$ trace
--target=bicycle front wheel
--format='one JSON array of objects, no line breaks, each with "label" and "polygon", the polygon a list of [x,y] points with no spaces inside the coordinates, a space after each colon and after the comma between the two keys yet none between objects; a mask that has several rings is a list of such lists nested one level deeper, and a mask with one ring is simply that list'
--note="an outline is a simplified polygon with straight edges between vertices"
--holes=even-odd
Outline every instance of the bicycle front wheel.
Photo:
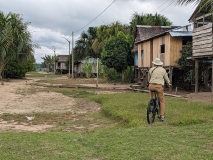
[{"label": "bicycle front wheel", "polygon": [[150,99],[150,100],[147,107],[147,122],[150,124],[154,122],[156,114],[156,109],[155,104],[153,99]]}]

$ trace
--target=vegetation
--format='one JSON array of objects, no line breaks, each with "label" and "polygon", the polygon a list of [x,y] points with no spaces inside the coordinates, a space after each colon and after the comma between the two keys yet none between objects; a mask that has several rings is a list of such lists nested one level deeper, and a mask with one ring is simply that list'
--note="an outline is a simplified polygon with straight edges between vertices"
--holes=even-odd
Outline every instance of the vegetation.
[{"label": "vegetation", "polygon": [[132,35],[134,35],[136,31],[136,25],[143,25],[160,26],[168,26],[172,25],[172,22],[167,18],[164,16],[156,13],[155,15],[151,14],[140,14],[136,12],[132,15],[132,18],[130,24],[130,31]]},{"label": "vegetation", "polygon": [[206,124],[204,125],[194,125],[179,127],[166,127],[168,126],[160,127],[156,126],[133,128],[127,129],[123,128],[113,129],[82,134],[59,132],[31,133],[19,133],[15,132],[13,133],[0,133],[1,144],[0,149],[1,158],[5,160],[16,159],[22,160],[29,159],[53,160],[60,159],[66,160],[75,159],[83,160],[88,159],[99,159],[103,160],[112,159],[120,160],[127,159],[131,160],[146,159],[152,160],[157,159],[170,159],[174,160],[193,159],[198,159],[207,160],[213,158],[212,147],[212,143],[213,139],[212,134],[212,124]]},{"label": "vegetation", "polygon": [[[84,60],[86,57],[90,57],[99,58],[103,64],[111,70],[115,69],[118,72],[116,78],[110,79],[113,80],[121,77],[123,82],[125,78],[126,79],[131,79],[131,74],[129,77],[125,77],[124,70],[128,67],[132,70],[133,61],[133,57],[131,53],[132,45],[134,41],[134,37],[135,33],[136,25],[160,25],[167,26],[173,24],[164,16],[156,13],[155,15],[149,14],[142,14],[134,13],[130,22],[128,25],[122,24],[118,21],[111,23],[107,25],[102,25],[98,27],[90,27],[86,32],[82,32],[81,37],[77,41],[74,49],[75,59],[74,61]],[[111,72],[107,72],[103,74],[105,74],[108,79],[112,76],[106,74]],[[119,73],[122,73],[122,76],[119,77]],[[130,73],[134,73],[131,71],[130,69]]]},{"label": "vegetation", "polygon": [[[146,121],[146,108],[149,95],[145,93],[133,92],[129,92],[109,94],[96,94],[93,89],[88,90],[84,89],[63,89],[57,88],[53,89],[49,88],[48,91],[55,91],[71,97],[84,98],[100,103],[102,107],[101,113],[91,114],[83,115],[85,114],[78,115],[73,119],[73,113],[35,113],[37,118],[30,123],[25,119],[23,120],[24,115],[11,115],[7,114],[1,115],[1,119],[10,121],[10,120],[31,125],[42,124],[55,124],[56,128],[43,133],[27,132],[0,132],[0,157],[5,160],[14,159],[65,159],[116,159],[120,160],[127,159],[135,160],[142,159],[173,159],[177,160],[188,159],[208,159],[213,156],[211,148],[213,139],[211,126],[213,116],[212,111],[212,105],[201,103],[189,102],[186,100],[168,97],[166,97],[166,120],[164,123],[157,121],[152,125],[148,125]],[[82,131],[78,130],[70,130],[73,125],[86,127]],[[92,124],[102,126],[95,129],[86,128]],[[89,117],[89,119],[76,120],[79,116],[84,117]],[[112,123],[116,123],[113,127]],[[109,117],[107,120],[105,116]]]},{"label": "vegetation", "polygon": [[92,63],[89,63],[88,60],[86,60],[83,66],[83,68],[82,68],[84,73],[85,73],[87,78],[90,78],[92,75]]},{"label": "vegetation", "polygon": [[55,59],[55,57],[50,55],[44,55],[46,56],[41,58],[45,61],[41,63],[43,64],[41,64],[43,68],[47,68],[48,70],[48,72],[50,72],[52,68],[51,68],[54,63]]},{"label": "vegetation", "polygon": [[109,68],[114,68],[117,72],[122,73],[122,80],[124,83],[124,73],[125,69],[129,66],[130,63],[133,64],[133,57],[131,57],[131,49],[128,40],[129,37],[125,36],[124,33],[121,32],[120,31],[116,37],[112,37],[107,40],[104,46],[104,48],[102,54],[102,63],[108,67]]},{"label": "vegetation", "polygon": [[187,4],[198,5],[200,3],[201,4],[201,8],[205,7],[206,6],[210,6],[212,2],[212,0],[175,0],[176,4],[179,5],[189,5]]},{"label": "vegetation", "polygon": [[26,73],[30,71],[35,71],[35,61],[33,57],[30,62],[30,60],[26,62],[20,62],[16,59],[12,60],[6,65],[3,73],[3,77],[6,78],[21,78],[25,77]]},{"label": "vegetation", "polygon": [[18,14],[11,13],[7,14],[5,14],[2,12],[0,12],[0,33],[1,31],[0,40],[0,76],[4,70],[6,65],[13,60],[17,60],[19,62],[34,63],[33,48],[38,46],[32,44],[30,31],[29,33],[28,29],[27,31],[28,23],[24,22],[23,21],[22,17]]},{"label": "vegetation", "polygon": [[[106,95],[102,94],[91,94],[79,92],[79,96],[82,98],[87,98],[91,100],[101,104],[102,108],[102,112],[107,116],[120,122],[124,126],[135,127],[147,124],[146,119],[146,114],[144,114],[146,110],[147,104],[147,100],[149,99],[149,95],[145,93],[140,93],[128,92],[116,94],[110,94]],[[204,123],[211,123],[211,118],[212,120],[213,116],[208,113],[213,111],[212,104],[206,104],[195,102],[188,102],[187,100],[168,97],[166,97],[166,106],[170,106],[166,108],[166,117],[168,120],[164,124],[175,126],[190,125]],[[74,91],[70,90],[56,90],[57,92],[64,93],[64,92],[68,95],[72,95]],[[160,125],[158,122],[155,124]]]},{"label": "vegetation", "polygon": [[93,41],[94,41],[97,36],[96,34],[97,34],[96,32],[97,28],[95,27],[89,27],[87,31],[88,32],[82,32],[79,39],[76,41],[74,51],[75,56],[75,60],[73,61],[78,61],[83,59],[87,57],[99,58],[100,56],[101,55],[93,51],[92,46]]},{"label": "vegetation", "polygon": [[[180,68],[183,72],[183,76],[185,81],[183,82],[189,82],[194,81],[195,73],[195,64],[193,60],[188,58],[192,57],[192,45],[193,44],[189,43],[179,52],[181,53],[181,57],[177,60],[177,64],[181,67]],[[199,61],[199,85],[200,87],[204,85],[205,86],[207,82],[210,78],[211,73],[210,75],[208,68],[210,67],[211,63],[210,61],[206,60],[201,60],[203,61]]]}]

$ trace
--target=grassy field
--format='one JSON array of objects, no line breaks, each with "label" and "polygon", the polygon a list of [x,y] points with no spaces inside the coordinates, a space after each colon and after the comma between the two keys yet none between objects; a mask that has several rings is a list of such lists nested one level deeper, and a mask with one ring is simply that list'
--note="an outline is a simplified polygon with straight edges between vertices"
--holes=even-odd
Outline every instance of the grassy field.
[{"label": "grassy field", "polygon": [[[68,160],[150,160],[160,160],[164,159],[175,160],[209,160],[213,159],[213,128],[213,105],[195,102],[190,102],[184,99],[166,97],[166,121],[163,123],[157,120],[154,124],[148,125],[146,121],[146,108],[149,97],[147,93],[131,92],[108,94],[96,94],[95,90],[91,89],[75,89],[51,88],[50,91],[58,92],[70,97],[80,98],[84,98],[101,104],[101,112],[83,116],[89,116],[94,118],[90,123],[103,124],[103,126],[96,129],[88,130],[67,132],[59,129],[68,126],[72,123],[69,119],[64,119],[62,124],[61,115],[39,115],[45,120],[54,118],[58,122],[57,129],[46,132],[39,133],[27,132],[0,132],[0,159],[7,160],[19,160],[32,159],[51,160],[55,159]],[[19,115],[3,115],[2,119],[10,119],[19,118]],[[79,122],[88,125],[88,121]],[[114,123],[117,125],[112,125]]]}]

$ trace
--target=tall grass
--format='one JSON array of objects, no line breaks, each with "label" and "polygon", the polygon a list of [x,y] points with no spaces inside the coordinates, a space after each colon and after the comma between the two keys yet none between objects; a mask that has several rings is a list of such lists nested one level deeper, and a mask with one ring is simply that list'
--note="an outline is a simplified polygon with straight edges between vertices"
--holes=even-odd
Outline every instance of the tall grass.
[{"label": "tall grass", "polygon": [[[146,117],[146,112],[147,104],[149,100],[149,95],[146,93],[134,92],[130,92],[115,94],[89,94],[85,92],[84,95],[81,91],[81,94],[74,94],[88,99],[96,102],[102,104],[102,111],[105,115],[118,121],[125,126],[132,127],[139,126],[147,124]],[[178,125],[187,125],[212,122],[213,116],[213,104],[206,104],[199,102],[190,102],[184,99],[175,98],[169,97],[165,97],[166,105],[166,110],[165,112],[166,120],[164,124],[173,125],[177,126]],[[73,91],[66,91],[66,95],[73,94]],[[62,90],[58,90],[58,92],[63,92]],[[155,122],[159,123],[157,118]]]}]

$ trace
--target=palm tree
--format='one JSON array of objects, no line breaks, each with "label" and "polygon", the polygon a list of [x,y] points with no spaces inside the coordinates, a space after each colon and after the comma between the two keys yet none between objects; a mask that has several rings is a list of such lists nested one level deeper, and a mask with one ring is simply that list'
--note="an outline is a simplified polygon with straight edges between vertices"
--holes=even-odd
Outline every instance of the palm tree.
[{"label": "palm tree", "polygon": [[54,56],[48,55],[44,55],[46,56],[41,58],[45,61],[41,63],[43,64],[42,65],[43,67],[48,69],[48,72],[50,72],[50,69],[52,65],[54,62]]},{"label": "palm tree", "polygon": [[13,59],[26,60],[29,58],[31,59],[33,55],[33,48],[34,46],[31,41],[31,35],[29,31],[27,31],[27,27],[28,23],[24,23],[23,20],[19,14],[10,13],[6,15],[2,12],[0,12],[0,33],[1,31],[0,40],[0,75],[1,75],[7,63]]},{"label": "palm tree", "polygon": [[100,56],[96,54],[92,48],[92,45],[97,36],[96,37],[96,32],[97,28],[95,27],[89,27],[87,31],[88,32],[82,32],[79,39],[76,42],[74,50],[74,54],[76,55],[75,58],[75,60],[80,60],[86,57],[90,56],[96,58]]},{"label": "palm tree", "polygon": [[136,25],[143,25],[160,26],[169,26],[173,23],[164,16],[156,13],[156,14],[152,15],[154,14],[140,14],[136,12],[132,15],[132,16],[130,24],[130,30],[131,34],[133,34],[134,36],[136,29]]},{"label": "palm tree", "polygon": [[[177,4],[175,5],[187,5],[191,4],[195,6],[199,4],[200,8],[200,10],[204,8],[212,5],[213,1],[211,0],[175,0],[173,1]],[[213,12],[213,9],[211,9],[210,12]]]},{"label": "palm tree", "polygon": [[191,4],[196,5],[200,3],[202,1],[207,1],[205,3],[209,1],[212,1],[210,0],[174,0],[174,2],[178,5],[186,5]]}]

